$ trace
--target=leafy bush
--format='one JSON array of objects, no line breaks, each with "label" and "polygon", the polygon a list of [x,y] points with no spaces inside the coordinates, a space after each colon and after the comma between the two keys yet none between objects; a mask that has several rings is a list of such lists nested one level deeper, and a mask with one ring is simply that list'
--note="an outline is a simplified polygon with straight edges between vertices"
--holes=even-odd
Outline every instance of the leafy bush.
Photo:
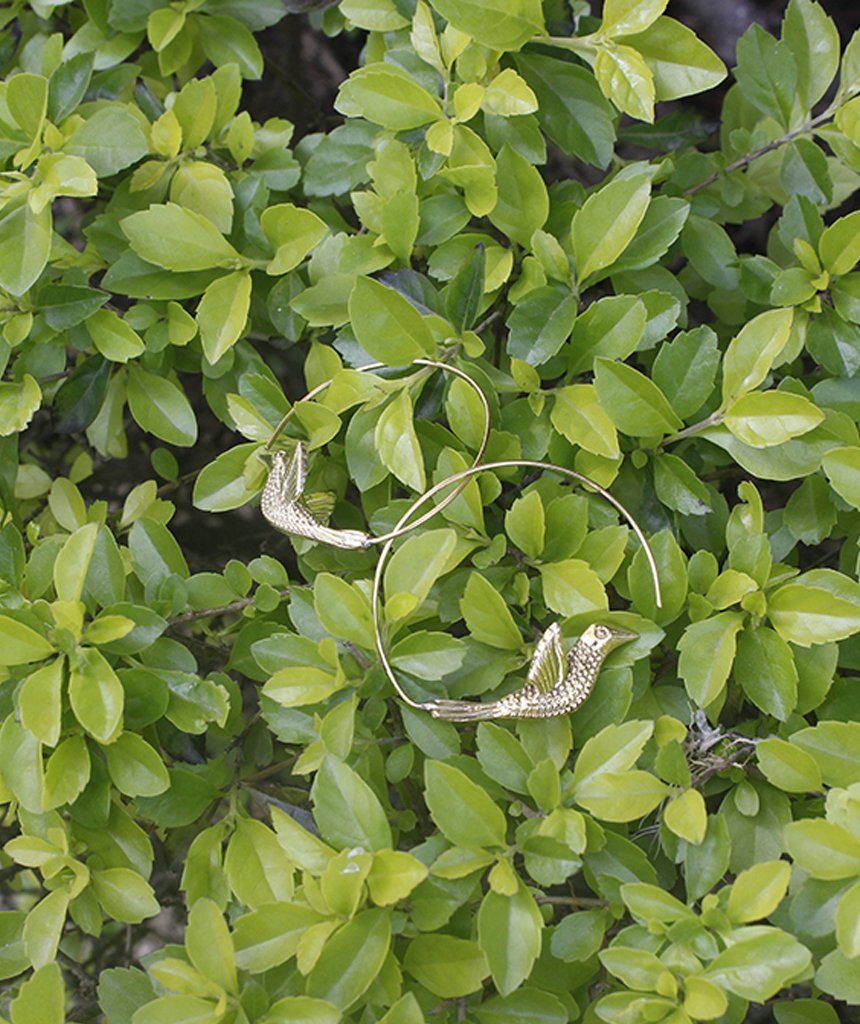
[{"label": "leafy bush", "polygon": [[[349,0],[311,16],[318,31],[363,41],[362,60],[338,89],[338,126],[295,140],[288,120],[255,121],[243,105],[243,84],[264,74],[256,35],[285,15],[275,0],[16,0],[2,11],[0,307],[0,796],[4,802],[0,966],[11,1024],[103,1020],[111,1024],[384,1024],[745,1021],[750,1003],[775,1002],[777,1021],[826,1024],[860,1000],[860,591],[857,581],[860,493],[860,212],[845,212],[860,183],[860,36],[841,53],[835,25],[813,0],[790,0],[779,41],[755,25],[741,38],[716,137],[691,107],[654,105],[715,87],[725,75],[719,58],[657,0],[606,0],[600,20],[579,0]],[[385,574],[384,617],[393,664],[416,699],[474,697],[518,684],[540,630],[559,619],[570,643],[592,621],[617,622],[640,635],[609,658],[590,701],[569,718],[454,727],[396,701],[376,659],[369,592],[376,557],[274,536],[253,507],[267,473],[263,447],[290,408],[289,435],[311,449],[311,488],[336,492],[335,525],[385,532],[424,487],[470,464],[481,438],[482,413],[466,383],[421,367],[382,377],[352,370],[370,360],[401,367],[422,356],[451,361],[474,377],[492,402],[489,459],[552,459],[612,488],[652,538],[665,598],[657,608],[643,551],[606,503],[548,473],[483,472],[437,519],[399,543]],[[332,376],[315,401],[295,401]]]}]

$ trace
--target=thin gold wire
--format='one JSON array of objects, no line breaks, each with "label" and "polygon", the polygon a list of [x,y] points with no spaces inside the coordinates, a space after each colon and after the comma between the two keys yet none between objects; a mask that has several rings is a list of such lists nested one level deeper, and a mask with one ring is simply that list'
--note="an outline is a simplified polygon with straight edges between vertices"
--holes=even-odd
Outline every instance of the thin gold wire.
[{"label": "thin gold wire", "polygon": [[[464,381],[474,390],[480,401],[484,416],[484,424],[481,440],[472,463],[467,472],[476,471],[480,466],[488,444],[492,421],[492,415],[488,400],[483,390],[468,373],[450,363],[422,358],[418,358],[409,363],[407,367],[416,365],[452,373]],[[442,501],[406,527],[403,517],[394,530],[382,535],[369,538],[367,545],[385,544],[421,526],[456,499],[468,482],[467,475],[452,493],[446,496]],[[295,402],[274,429],[273,433],[264,447],[264,451],[270,451],[274,443],[292,417],[299,402],[312,400],[328,388],[335,378],[330,378],[316,386]],[[384,362],[374,362],[355,368],[356,372],[370,372],[381,369],[395,369]],[[415,508],[414,504],[410,509],[410,513]]]},{"label": "thin gold wire", "polygon": [[[588,477],[574,470],[555,464],[536,460],[512,459],[472,466],[439,482],[418,497],[404,513],[390,534],[383,538],[384,544],[380,552],[373,580],[371,600],[376,648],[383,670],[400,698],[412,708],[427,710],[433,704],[416,702],[407,695],[398,681],[386,652],[380,613],[380,594],[383,571],[395,539],[407,531],[406,525],[412,514],[441,491],[454,484],[458,485],[455,497],[469,480],[478,473],[510,468],[532,468],[558,473],[591,488],[614,507],[628,522],[644,550],[652,577],[657,608],[662,608],[662,596],[657,564],[648,540],[638,523],[624,505],[607,490]],[[444,508],[451,501],[450,497],[407,527],[410,529],[426,521]]]}]

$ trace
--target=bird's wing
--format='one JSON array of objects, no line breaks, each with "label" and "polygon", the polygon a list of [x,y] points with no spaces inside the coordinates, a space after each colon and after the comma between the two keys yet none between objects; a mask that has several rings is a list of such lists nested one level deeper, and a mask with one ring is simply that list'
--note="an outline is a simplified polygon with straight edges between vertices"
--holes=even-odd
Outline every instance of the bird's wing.
[{"label": "bird's wing", "polygon": [[336,502],[336,495],[332,492],[314,492],[305,496],[302,502],[314,520],[324,526],[328,524]]},{"label": "bird's wing", "polygon": [[566,669],[560,626],[554,622],[545,632],[537,644],[527,678],[528,683],[532,684],[541,692],[550,692],[563,681]]},{"label": "bird's wing", "polygon": [[283,499],[288,503],[294,502],[302,495],[307,478],[308,471],[307,458],[307,451],[303,442],[298,442],[286,467],[286,472],[282,488]]}]

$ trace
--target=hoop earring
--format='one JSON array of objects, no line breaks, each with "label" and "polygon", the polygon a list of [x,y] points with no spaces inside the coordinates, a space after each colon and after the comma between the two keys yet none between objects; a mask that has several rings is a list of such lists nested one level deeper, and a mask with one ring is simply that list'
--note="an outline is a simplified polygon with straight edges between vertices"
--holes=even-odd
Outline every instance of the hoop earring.
[{"label": "hoop earring", "polygon": [[[284,534],[306,538],[344,549],[361,549],[388,542],[420,526],[456,499],[468,481],[468,477],[438,505],[406,526],[403,519],[390,533],[374,536],[362,531],[332,528],[326,525],[334,504],[333,496],[319,495],[305,496],[304,491],[307,475],[307,451],[303,442],[299,441],[290,457],[280,451],[272,452],[272,464],[261,499],[261,511],[269,523]],[[491,413],[488,399],[479,385],[468,373],[449,363],[426,359],[417,359],[409,364],[450,372],[470,385],[478,396],[484,413],[484,425],[482,438],[469,471],[477,470],[485,453],[491,428]],[[264,452],[271,452],[273,445],[293,414],[295,404],[278,424],[264,448]],[[313,399],[327,388],[335,378],[331,378],[310,390],[300,401]],[[358,368],[358,372],[368,372],[389,367],[385,363],[375,362]]]},{"label": "hoop earring", "polygon": [[[620,512],[630,525],[643,548],[652,575],[657,607],[662,607],[661,589],[656,561],[644,532],[626,507],[608,491],[589,478],[569,468],[535,460],[513,459],[477,465],[452,475],[430,488],[407,509],[382,547],[374,574],[371,600],[376,648],[382,668],[400,698],[411,707],[427,711],[435,718],[461,722],[503,718],[545,718],[570,713],[582,704],[590,695],[606,655],[616,647],[636,638],[638,633],[608,625],[594,624],[588,627],[578,642],[568,653],[564,653],[560,626],[556,621],[546,630],[536,646],[525,687],[496,701],[486,703],[440,699],[422,703],[414,701],[404,692],[388,659],[380,616],[380,594],[383,571],[394,540],[404,532],[410,517],[442,490],[453,484],[463,484],[479,472],[518,467],[533,468],[555,472],[590,487]],[[425,512],[416,523],[427,521],[429,515]]]}]

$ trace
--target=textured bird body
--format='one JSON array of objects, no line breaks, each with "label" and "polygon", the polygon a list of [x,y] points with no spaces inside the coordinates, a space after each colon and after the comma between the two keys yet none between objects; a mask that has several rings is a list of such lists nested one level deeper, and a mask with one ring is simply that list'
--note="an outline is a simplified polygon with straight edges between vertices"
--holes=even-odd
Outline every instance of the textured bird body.
[{"label": "textured bird body", "polygon": [[261,499],[261,512],[268,522],[278,530],[289,535],[302,537],[336,547],[350,549],[367,547],[371,540],[370,535],[361,531],[328,528],[327,521],[334,504],[333,494],[305,495],[304,490],[307,477],[307,453],[304,445],[299,441],[290,459],[282,452],[275,452],[272,457],[272,466]]},{"label": "textured bird body", "polygon": [[635,633],[615,627],[594,624],[588,628],[574,647],[565,655],[563,650],[560,626],[555,622],[546,631],[538,642],[524,687],[496,701],[484,703],[455,700],[439,700],[426,703],[424,707],[433,717],[453,721],[471,721],[505,718],[545,718],[570,713],[580,706],[591,693],[606,655],[616,647],[636,637]]}]

